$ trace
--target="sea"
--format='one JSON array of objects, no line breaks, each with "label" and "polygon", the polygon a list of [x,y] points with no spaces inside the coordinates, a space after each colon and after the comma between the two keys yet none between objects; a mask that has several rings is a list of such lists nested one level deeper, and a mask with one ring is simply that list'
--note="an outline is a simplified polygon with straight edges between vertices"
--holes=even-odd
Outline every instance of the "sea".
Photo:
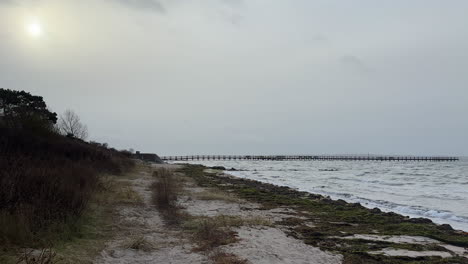
[{"label": "sea", "polygon": [[226,171],[231,175],[277,185],[286,186],[302,191],[328,196],[334,199],[342,199],[349,202],[358,202],[369,208],[378,208],[384,211],[390,211],[411,217],[421,217],[428,218],[439,224],[449,224],[455,229],[468,231],[468,159],[463,157],[460,161],[452,162],[436,162],[352,161],[271,161],[249,160],[221,160],[189,161],[184,163],[202,164],[208,166],[222,166],[228,169],[233,168],[237,171]]}]

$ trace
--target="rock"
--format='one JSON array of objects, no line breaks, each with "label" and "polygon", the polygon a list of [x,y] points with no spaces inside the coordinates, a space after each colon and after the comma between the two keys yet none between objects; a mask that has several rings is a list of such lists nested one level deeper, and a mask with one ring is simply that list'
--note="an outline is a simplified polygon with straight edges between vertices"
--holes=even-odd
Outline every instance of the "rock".
[{"label": "rock", "polygon": [[437,227],[441,230],[453,231],[454,229],[450,226],[452,225],[447,224],[443,224]]},{"label": "rock", "polygon": [[389,212],[385,213],[386,216],[390,216],[399,218],[404,219],[405,219],[405,216],[403,216],[393,212]]},{"label": "rock", "polygon": [[351,207],[359,208],[363,208],[363,206],[359,203],[349,203],[348,205]]},{"label": "rock", "polygon": [[415,223],[432,223],[432,220],[425,218],[411,218],[407,220],[408,222]]},{"label": "rock", "polygon": [[379,214],[383,212],[378,208],[374,208],[370,210],[372,213]]},{"label": "rock", "polygon": [[324,234],[320,232],[314,231],[313,232],[309,232],[311,233],[307,234],[313,237],[320,237],[324,236]]},{"label": "rock", "polygon": [[219,170],[226,170],[226,168],[222,166],[214,166],[209,168],[212,168],[210,169]]},{"label": "rock", "polygon": [[341,199],[338,199],[336,202],[336,204],[341,205],[347,205],[347,202]]},{"label": "rock", "polygon": [[324,197],[322,195],[314,194],[310,193],[309,195],[308,193],[308,197],[311,199],[321,199]]},{"label": "rock", "polygon": [[232,168],[227,171],[239,171],[237,169],[233,168]]}]

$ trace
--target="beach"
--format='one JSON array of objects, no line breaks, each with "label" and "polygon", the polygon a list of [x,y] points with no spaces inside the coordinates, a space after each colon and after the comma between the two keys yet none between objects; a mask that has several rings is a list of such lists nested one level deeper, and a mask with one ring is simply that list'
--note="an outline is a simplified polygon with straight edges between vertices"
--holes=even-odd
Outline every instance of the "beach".
[{"label": "beach", "polygon": [[[140,165],[133,175],[125,181],[141,199],[137,205],[131,203],[120,205],[115,212],[114,221],[119,231],[113,238],[106,242],[95,263],[147,263],[153,261],[172,263],[407,263],[442,263],[468,263],[468,237],[465,232],[454,230],[449,225],[437,225],[428,219],[407,217],[377,209],[368,209],[356,203],[348,203],[342,200],[333,200],[324,196],[232,176],[219,170],[197,165],[163,165],[148,164]],[[173,172],[173,176],[181,187],[178,192],[176,209],[177,213],[157,210],[152,202],[151,184],[158,178],[154,173],[162,167]]]}]

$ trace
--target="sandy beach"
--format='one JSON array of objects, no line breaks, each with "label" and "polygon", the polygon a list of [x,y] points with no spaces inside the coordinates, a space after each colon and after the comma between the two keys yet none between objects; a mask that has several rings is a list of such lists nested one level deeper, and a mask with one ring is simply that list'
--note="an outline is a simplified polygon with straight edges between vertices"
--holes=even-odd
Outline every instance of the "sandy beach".
[{"label": "sandy beach", "polygon": [[[116,208],[113,220],[114,236],[105,245],[93,262],[98,263],[367,263],[442,263],[468,263],[468,235],[443,226],[439,226],[423,219],[411,220],[399,215],[374,211],[340,201],[333,201],[321,196],[299,192],[291,189],[235,178],[220,171],[199,166],[140,164],[131,176],[119,180],[130,187],[139,198],[137,203],[122,203]],[[157,178],[152,171],[169,170],[180,186],[177,199],[178,214],[183,220],[176,224],[169,224],[166,216],[155,207],[152,201],[152,184]],[[214,234],[203,239],[197,236],[200,227],[209,223],[208,228],[219,230],[227,237],[217,238]],[[425,232],[428,236],[421,236],[420,232]],[[320,208],[325,204],[328,209]],[[331,216],[330,211],[336,212]]]}]

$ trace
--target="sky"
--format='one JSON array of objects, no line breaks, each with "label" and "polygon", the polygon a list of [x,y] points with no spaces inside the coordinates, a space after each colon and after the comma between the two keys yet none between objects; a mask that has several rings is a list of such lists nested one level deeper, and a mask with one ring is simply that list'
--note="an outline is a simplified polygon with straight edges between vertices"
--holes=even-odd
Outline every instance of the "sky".
[{"label": "sky", "polygon": [[209,154],[364,154],[447,155],[468,156],[468,0],[396,0],[386,1],[364,0],[113,0],[0,0],[0,87],[26,91],[42,96],[53,111],[61,114],[67,109],[75,110],[88,127],[91,140],[106,142],[119,149],[132,149],[164,155]]}]

